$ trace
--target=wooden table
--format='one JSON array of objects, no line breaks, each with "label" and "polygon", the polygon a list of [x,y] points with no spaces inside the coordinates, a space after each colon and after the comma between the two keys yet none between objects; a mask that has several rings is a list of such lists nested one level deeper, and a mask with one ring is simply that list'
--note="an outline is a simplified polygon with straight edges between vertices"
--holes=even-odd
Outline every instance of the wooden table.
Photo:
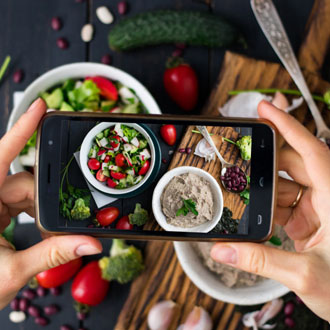
[{"label": "wooden table", "polygon": [[[166,59],[175,48],[171,45],[161,46],[124,53],[113,53],[108,50],[106,37],[109,27],[101,24],[95,16],[95,8],[106,3],[112,11],[116,14],[115,4],[97,0],[87,0],[82,3],[77,3],[73,0],[46,1],[42,0],[0,0],[0,63],[8,53],[13,59],[9,72],[0,85],[0,107],[2,114],[0,129],[3,135],[12,106],[12,92],[23,89],[41,74],[54,67],[67,63],[82,61],[92,61],[99,62],[102,55],[109,53],[113,56],[113,65],[128,72],[137,78],[151,91],[164,113],[181,113],[177,106],[166,96],[161,79]],[[248,56],[275,62],[277,58],[261,32],[250,9],[249,1],[237,0],[131,0],[128,16],[147,10],[161,8],[194,9],[219,13],[239,26],[246,36],[249,46],[248,50],[236,49]],[[224,50],[210,50],[203,48],[187,48],[184,58],[197,70],[201,88],[199,104],[195,112],[199,113],[216,81],[224,55]],[[307,19],[313,4],[313,0],[277,0],[276,5],[287,29],[296,52],[302,42]],[[129,291],[129,285],[123,286],[113,283],[106,301],[94,309],[90,317],[84,324],[90,329],[114,329],[117,318]],[[47,329],[58,329],[60,324],[67,323],[77,327],[77,322],[74,317],[69,290],[65,290],[63,295],[55,300],[64,307],[62,311]],[[27,225],[18,227],[16,234],[17,248],[23,248],[37,242],[40,238],[33,225]],[[96,30],[95,39],[89,44],[84,44],[80,38],[80,29],[86,22],[94,22]],[[50,20],[54,15],[63,18],[64,28],[58,32],[51,31]],[[1,329],[17,329],[16,325],[8,322],[8,309],[0,313]],[[24,81],[18,85],[13,83],[11,75],[19,67],[25,71]],[[70,43],[69,50],[61,50],[56,47],[56,38],[66,36]],[[20,326],[20,329],[35,329],[31,319]],[[330,77],[329,62],[327,61],[322,73]],[[234,313],[231,306],[222,312],[229,316]],[[109,249],[110,241],[103,241],[105,250]],[[315,44],[315,50],[327,46]],[[316,69],[320,69],[316,62]],[[115,14],[117,21],[119,16]]]}]

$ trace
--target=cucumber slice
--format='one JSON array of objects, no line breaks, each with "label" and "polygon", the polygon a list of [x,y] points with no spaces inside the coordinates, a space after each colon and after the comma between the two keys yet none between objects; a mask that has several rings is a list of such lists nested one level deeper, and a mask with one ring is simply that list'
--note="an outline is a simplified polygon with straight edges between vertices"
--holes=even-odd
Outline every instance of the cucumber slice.
[{"label": "cucumber slice", "polygon": [[74,111],[73,107],[69,104],[67,102],[63,101],[61,105],[61,106],[60,110],[63,111]]},{"label": "cucumber slice", "polygon": [[63,101],[63,93],[61,89],[62,88],[57,88],[50,93],[42,93],[41,96],[45,101],[47,105],[48,108],[54,109],[58,109],[60,108]]}]

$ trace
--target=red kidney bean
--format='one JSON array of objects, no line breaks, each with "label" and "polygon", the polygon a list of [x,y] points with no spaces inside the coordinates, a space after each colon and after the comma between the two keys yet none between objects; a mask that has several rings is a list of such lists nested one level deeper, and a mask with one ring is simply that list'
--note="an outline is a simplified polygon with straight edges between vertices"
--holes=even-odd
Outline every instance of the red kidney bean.
[{"label": "red kidney bean", "polygon": [[101,61],[103,64],[110,65],[112,61],[112,59],[110,55],[111,54],[106,54],[102,56]]},{"label": "red kidney bean", "polygon": [[29,306],[27,311],[29,315],[31,315],[33,317],[39,317],[40,315],[40,309],[37,307],[32,305],[30,306]]},{"label": "red kidney bean", "polygon": [[49,321],[47,318],[43,317],[39,317],[41,316],[37,317],[34,320],[35,323],[39,325],[44,326],[48,325]]},{"label": "red kidney bean", "polygon": [[14,84],[15,83],[19,83],[23,80],[24,76],[24,73],[22,69],[18,69],[18,70],[14,72],[13,77]]},{"label": "red kidney bean", "polygon": [[293,302],[289,301],[291,302],[286,303],[285,307],[284,308],[284,314],[288,316],[293,314],[295,306]]},{"label": "red kidney bean", "polygon": [[62,325],[60,328],[60,330],[72,330],[74,329],[70,326],[65,324],[66,325]]},{"label": "red kidney bean", "polygon": [[192,148],[188,147],[186,149],[186,153],[189,154],[192,152]]},{"label": "red kidney bean", "polygon": [[52,295],[57,296],[61,294],[62,292],[62,291],[61,287],[53,287],[55,288],[50,288],[50,291]]},{"label": "red kidney bean", "polygon": [[39,297],[43,297],[47,295],[48,291],[48,290],[40,286],[36,289],[36,292]]},{"label": "red kidney bean", "polygon": [[35,290],[31,289],[26,289],[22,292],[22,296],[30,300],[32,300],[36,297],[36,293]]},{"label": "red kidney bean", "polygon": [[59,306],[55,304],[50,304],[52,305],[45,306],[43,309],[43,310],[45,314],[50,316],[51,315],[57,314],[60,310],[60,307]]},{"label": "red kidney bean", "polygon": [[179,151],[181,153],[185,153],[185,148],[180,148]]},{"label": "red kidney bean", "polygon": [[60,18],[58,17],[53,17],[51,21],[51,26],[53,30],[57,31],[61,29],[62,27],[62,22]]},{"label": "red kidney bean", "polygon": [[162,158],[162,163],[166,164],[167,162],[166,158]]},{"label": "red kidney bean", "polygon": [[123,15],[127,13],[128,9],[128,5],[126,1],[120,1],[117,6],[118,12],[119,14]]},{"label": "red kidney bean", "polygon": [[69,43],[68,43],[67,39],[66,39],[62,37],[60,38],[58,38],[56,42],[58,47],[61,49],[67,49],[69,47]]},{"label": "red kidney bean", "polygon": [[21,308],[19,308],[20,299],[17,297],[15,298],[11,301],[10,306],[12,310],[17,311]]},{"label": "red kidney bean", "polygon": [[23,311],[25,312],[28,308],[30,304],[30,300],[29,300],[26,298],[21,298],[19,302],[19,310]]},{"label": "red kidney bean", "polygon": [[284,320],[285,325],[290,328],[294,328],[295,327],[295,323],[293,319],[289,317],[286,317]]}]

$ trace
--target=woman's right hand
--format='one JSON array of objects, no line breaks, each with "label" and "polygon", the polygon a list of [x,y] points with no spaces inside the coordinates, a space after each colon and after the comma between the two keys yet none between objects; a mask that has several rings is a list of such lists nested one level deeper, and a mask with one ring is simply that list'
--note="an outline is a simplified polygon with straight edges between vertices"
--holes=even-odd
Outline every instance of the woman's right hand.
[{"label": "woman's right hand", "polygon": [[[290,146],[280,150],[279,170],[287,171],[294,181],[280,179],[278,186],[278,192],[277,207],[275,213],[275,221],[282,226],[288,235],[295,243],[296,252],[290,252],[255,243],[216,243],[211,252],[212,258],[217,261],[250,272],[279,281],[295,292],[311,310],[324,319],[330,321],[330,151],[327,145],[319,140],[314,136],[293,117],[275,107],[268,102],[262,101],[259,105],[258,109],[260,117],[267,119],[273,123]],[[305,187],[302,197],[295,207],[290,206],[296,199],[301,186]]]}]

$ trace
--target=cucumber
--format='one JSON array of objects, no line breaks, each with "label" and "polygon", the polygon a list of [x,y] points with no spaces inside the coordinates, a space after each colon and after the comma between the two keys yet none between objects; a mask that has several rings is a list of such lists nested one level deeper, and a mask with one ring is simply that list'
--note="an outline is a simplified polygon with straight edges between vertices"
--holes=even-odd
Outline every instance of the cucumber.
[{"label": "cucumber", "polygon": [[62,103],[64,98],[63,95],[61,88],[57,88],[50,93],[50,94],[45,92],[40,95],[44,100],[46,103],[48,108],[55,109],[59,109]]},{"label": "cucumber", "polygon": [[123,19],[109,32],[109,44],[111,49],[121,51],[128,50],[140,47],[168,43],[183,43],[187,45],[204,46],[213,48],[218,47],[224,47],[237,42],[242,42],[243,38],[237,28],[233,26],[221,17],[212,14],[195,11],[160,10],[139,14],[130,18]]},{"label": "cucumber", "polygon": [[60,110],[63,111],[74,111],[73,107],[69,104],[67,102],[63,101],[61,105],[61,106]]}]

